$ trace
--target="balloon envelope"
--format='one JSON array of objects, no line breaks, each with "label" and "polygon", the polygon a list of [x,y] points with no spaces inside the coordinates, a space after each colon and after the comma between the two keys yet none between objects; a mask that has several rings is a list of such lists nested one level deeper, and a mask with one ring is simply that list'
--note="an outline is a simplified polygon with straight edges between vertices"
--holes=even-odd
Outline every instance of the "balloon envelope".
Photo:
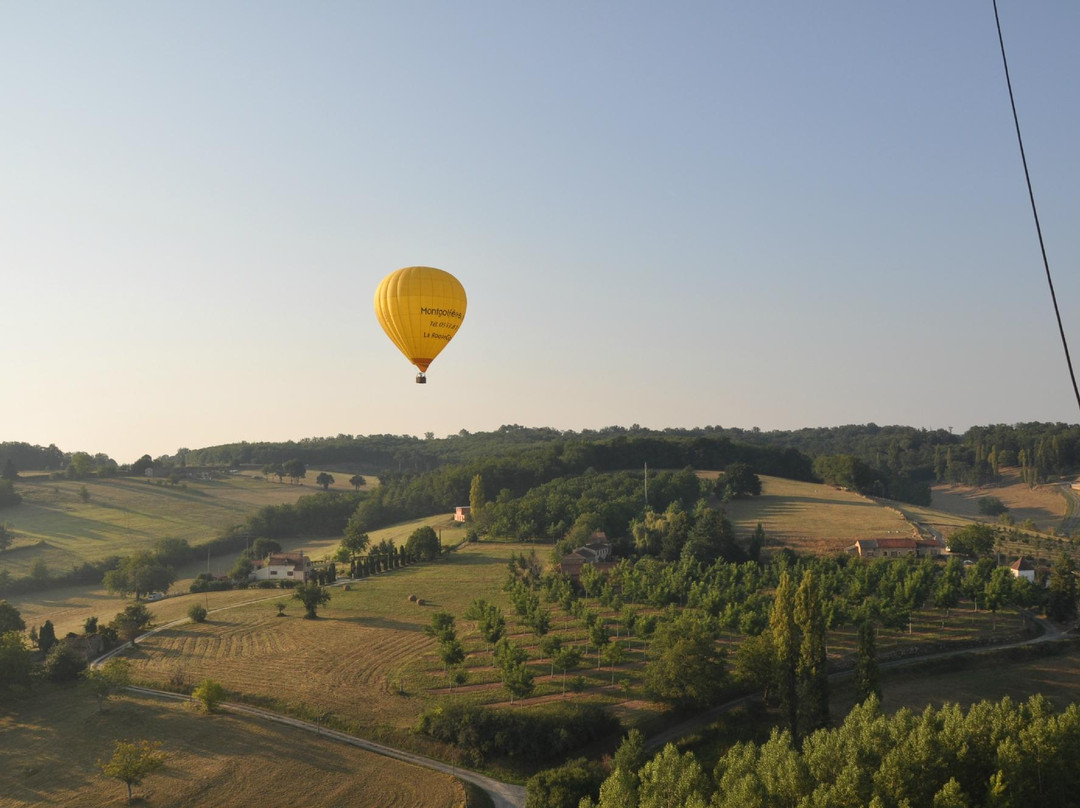
[{"label": "balloon envelope", "polygon": [[409,361],[423,373],[456,333],[465,315],[467,301],[464,289],[460,282],[450,273],[432,267],[414,266],[400,269],[387,275],[378,286],[374,301],[376,316],[384,331]]}]

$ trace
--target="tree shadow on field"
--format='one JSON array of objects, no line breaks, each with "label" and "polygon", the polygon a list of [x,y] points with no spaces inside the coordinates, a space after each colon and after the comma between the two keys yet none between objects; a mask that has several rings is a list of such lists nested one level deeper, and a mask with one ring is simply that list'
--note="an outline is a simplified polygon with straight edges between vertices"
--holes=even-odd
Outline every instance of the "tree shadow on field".
[{"label": "tree shadow on field", "polygon": [[766,507],[775,506],[782,506],[790,504],[804,504],[817,506],[824,505],[831,505],[851,507],[857,507],[876,508],[880,507],[876,503],[857,499],[841,499],[800,496],[766,496],[759,497],[757,502]]},{"label": "tree shadow on field", "polygon": [[336,618],[336,622],[348,622],[360,626],[377,629],[411,632],[423,632],[424,626],[381,617],[363,616],[356,616],[358,617]]}]

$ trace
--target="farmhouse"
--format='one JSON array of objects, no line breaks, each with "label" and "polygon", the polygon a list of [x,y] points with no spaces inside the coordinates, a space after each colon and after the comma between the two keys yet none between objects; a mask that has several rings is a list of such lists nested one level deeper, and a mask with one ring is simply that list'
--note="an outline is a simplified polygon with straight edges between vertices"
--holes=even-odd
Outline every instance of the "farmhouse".
[{"label": "farmhouse", "polygon": [[292,580],[302,583],[306,581],[312,570],[312,561],[301,552],[293,553],[272,553],[265,558],[254,562],[251,577],[255,580]]},{"label": "farmhouse", "polygon": [[454,519],[455,522],[465,522],[467,519],[471,511],[471,506],[458,506],[455,508]]},{"label": "farmhouse", "polygon": [[1034,584],[1036,571],[1033,565],[1022,557],[1009,566],[1010,571],[1013,576],[1017,578],[1025,578]]},{"label": "farmhouse", "polygon": [[940,556],[942,551],[941,545],[933,541],[918,540],[911,538],[883,538],[881,539],[861,539],[856,541],[852,549],[862,558],[888,558],[908,556]]},{"label": "farmhouse", "polygon": [[582,567],[587,563],[592,564],[602,571],[614,565],[609,560],[611,553],[611,543],[604,532],[598,531],[591,534],[589,543],[563,556],[560,562],[560,571],[575,581],[579,579]]}]

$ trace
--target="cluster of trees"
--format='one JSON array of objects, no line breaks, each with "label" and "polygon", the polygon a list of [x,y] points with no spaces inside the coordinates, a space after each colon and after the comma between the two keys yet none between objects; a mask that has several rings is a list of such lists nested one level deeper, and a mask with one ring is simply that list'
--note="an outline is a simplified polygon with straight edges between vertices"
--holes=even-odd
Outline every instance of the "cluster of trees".
[{"label": "cluster of trees", "polygon": [[[838,728],[817,730],[797,744],[790,732],[776,730],[764,744],[738,743],[721,757],[711,772],[705,771],[692,752],[680,753],[672,744],[641,765],[641,740],[626,740],[614,757],[610,773],[593,796],[581,800],[581,808],[654,808],[676,805],[692,808],[739,808],[770,805],[857,806],[892,808],[906,805],[963,808],[1033,805],[1056,808],[1074,805],[1080,784],[1080,770],[1073,764],[1080,751],[1080,707],[1073,705],[1057,714],[1043,697],[1037,695],[1020,705],[1006,698],[997,703],[981,702],[965,710],[956,704],[926,708],[920,715],[904,709],[889,717],[882,713],[874,697],[852,710]],[[548,802],[529,802],[533,805],[555,805]]]},{"label": "cluster of trees", "polygon": [[606,710],[597,704],[550,704],[534,710],[524,711],[495,710],[462,701],[447,701],[426,710],[419,719],[417,726],[418,731],[441,742],[452,744],[462,751],[472,765],[481,765],[485,759],[493,756],[536,762],[564,759],[571,753],[618,731],[620,723]]},{"label": "cluster of trees", "polygon": [[91,679],[94,693],[102,704],[110,691],[104,674],[88,674],[85,647],[90,647],[87,639],[95,635],[101,639],[96,648],[105,649],[121,641],[134,643],[135,639],[150,623],[153,617],[143,604],[133,604],[122,610],[108,625],[99,625],[97,616],[88,618],[84,623],[83,638],[73,634],[61,638],[57,637],[52,621],[46,620],[40,628],[33,626],[28,633],[19,611],[6,601],[0,601],[0,694],[29,687],[37,680],[58,683],[73,681],[84,675]]},{"label": "cluster of trees", "polygon": [[350,577],[363,577],[392,569],[397,569],[412,563],[430,561],[441,557],[443,550],[439,536],[431,526],[423,526],[414,530],[403,545],[397,546],[389,539],[382,540],[379,544],[372,546],[360,514],[356,512],[348,521],[343,538],[335,554],[336,561],[349,564]]},{"label": "cluster of trees", "polygon": [[303,460],[298,458],[294,458],[283,462],[277,462],[264,464],[261,470],[264,475],[268,477],[276,476],[280,482],[287,477],[294,484],[298,484],[300,480],[306,478],[307,467]]},{"label": "cluster of trees", "polygon": [[53,444],[43,447],[22,442],[0,442],[0,468],[5,479],[14,479],[18,471],[51,471],[60,470],[65,467],[65,454]]},{"label": "cluster of trees", "polygon": [[[103,584],[108,591],[123,597],[134,595],[136,601],[145,595],[155,592],[166,593],[176,579],[175,569],[172,563],[174,556],[167,550],[160,552],[156,549],[123,557],[117,567],[106,571],[103,577]],[[188,546],[185,539],[163,539],[158,544],[158,548],[164,543],[176,542]]]},{"label": "cluster of trees", "polygon": [[304,536],[320,536],[341,534],[358,505],[364,498],[363,494],[339,492],[320,492],[315,494],[300,497],[296,503],[265,506],[245,520],[240,529],[249,536],[283,539]]},{"label": "cluster of trees", "polygon": [[803,571],[797,588],[788,570],[781,572],[770,617],[768,638],[773,647],[774,677],[777,695],[791,735],[796,742],[807,734],[827,725],[829,720],[829,695],[826,641],[827,622],[822,587],[811,568]]},{"label": "cluster of trees", "polygon": [[[368,529],[447,511],[468,501],[482,532],[526,538],[561,538],[584,509],[601,515],[601,528],[622,536],[628,519],[642,508],[645,486],[644,473],[606,474],[644,467],[645,463],[654,468],[723,468],[737,462],[748,464],[757,474],[770,474],[808,480],[813,478],[809,459],[795,451],[737,445],[723,439],[637,438],[620,437],[594,442],[557,442],[503,456],[444,466],[422,474],[388,473],[380,476],[380,485],[356,509]],[[691,503],[703,494],[699,480],[693,479],[694,494],[669,489],[686,484],[679,476],[666,473],[649,477],[649,503],[663,510],[673,498],[688,498]]]}]

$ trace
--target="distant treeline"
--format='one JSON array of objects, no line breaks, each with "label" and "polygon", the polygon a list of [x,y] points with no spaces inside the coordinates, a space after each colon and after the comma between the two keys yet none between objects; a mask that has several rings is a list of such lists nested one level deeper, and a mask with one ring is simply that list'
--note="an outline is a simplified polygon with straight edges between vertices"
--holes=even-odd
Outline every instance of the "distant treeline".
[{"label": "distant treeline", "polygon": [[[741,447],[744,454],[767,448],[772,459],[791,453],[783,471],[772,469],[750,457],[735,458],[752,464],[756,472],[804,479],[812,474],[808,464],[803,471],[791,471],[790,459],[801,455],[811,459],[838,456],[856,458],[870,473],[862,473],[865,492],[910,501],[924,500],[929,482],[991,482],[1002,466],[1020,466],[1031,483],[1080,469],[1080,425],[1033,422],[972,427],[960,435],[944,429],[929,430],[905,426],[854,425],[771,431],[713,426],[651,430],[636,426],[573,431],[505,425],[490,433],[461,432],[444,438],[385,435],[361,436],[342,435],[281,443],[238,443],[182,452],[176,459],[200,465],[260,464],[298,457],[310,466],[340,466],[399,472],[430,471],[444,465],[467,465],[529,451],[563,453],[569,446],[603,446],[608,456],[618,453],[618,441],[626,449],[640,449],[652,443],[651,457],[623,457],[621,465],[602,466],[604,459],[589,464],[600,470],[635,467],[645,462],[666,468],[678,468],[688,464],[698,469],[723,467],[711,453],[714,446]],[[679,447],[681,458],[656,450],[656,446]]]},{"label": "distant treeline", "polygon": [[[367,472],[418,473],[449,465],[469,466],[499,457],[534,452],[564,454],[570,446],[607,448],[595,450],[608,457],[619,455],[619,449],[638,450],[648,447],[649,456],[627,454],[609,466],[603,457],[586,464],[601,470],[636,467],[646,462],[661,468],[723,468],[713,453],[718,446],[725,458],[737,446],[745,456],[766,449],[772,462],[783,458],[781,472],[749,456],[733,458],[750,463],[756,472],[803,479],[812,476],[811,461],[824,456],[851,456],[870,469],[879,494],[901,499],[910,498],[909,485],[937,481],[981,483],[992,480],[1001,466],[1020,466],[1031,483],[1080,469],[1080,425],[1035,422],[972,427],[962,434],[904,426],[852,425],[769,431],[713,426],[651,430],[635,425],[627,427],[612,426],[597,430],[567,431],[507,424],[492,432],[471,433],[465,430],[447,437],[399,435],[341,435],[283,442],[233,443],[192,450],[183,448],[155,459],[155,466],[215,466],[262,465],[298,459],[310,467],[350,468]],[[82,452],[68,453],[57,448],[10,442],[0,444],[0,471],[9,463],[17,471],[68,469]],[[101,454],[90,457],[99,469],[117,468],[116,462]],[[800,455],[806,458],[802,471],[789,468]]]},{"label": "distant treeline", "polygon": [[13,468],[19,471],[37,471],[60,470],[66,466],[65,454],[53,444],[43,447],[22,442],[0,442],[0,470],[7,468]]}]

